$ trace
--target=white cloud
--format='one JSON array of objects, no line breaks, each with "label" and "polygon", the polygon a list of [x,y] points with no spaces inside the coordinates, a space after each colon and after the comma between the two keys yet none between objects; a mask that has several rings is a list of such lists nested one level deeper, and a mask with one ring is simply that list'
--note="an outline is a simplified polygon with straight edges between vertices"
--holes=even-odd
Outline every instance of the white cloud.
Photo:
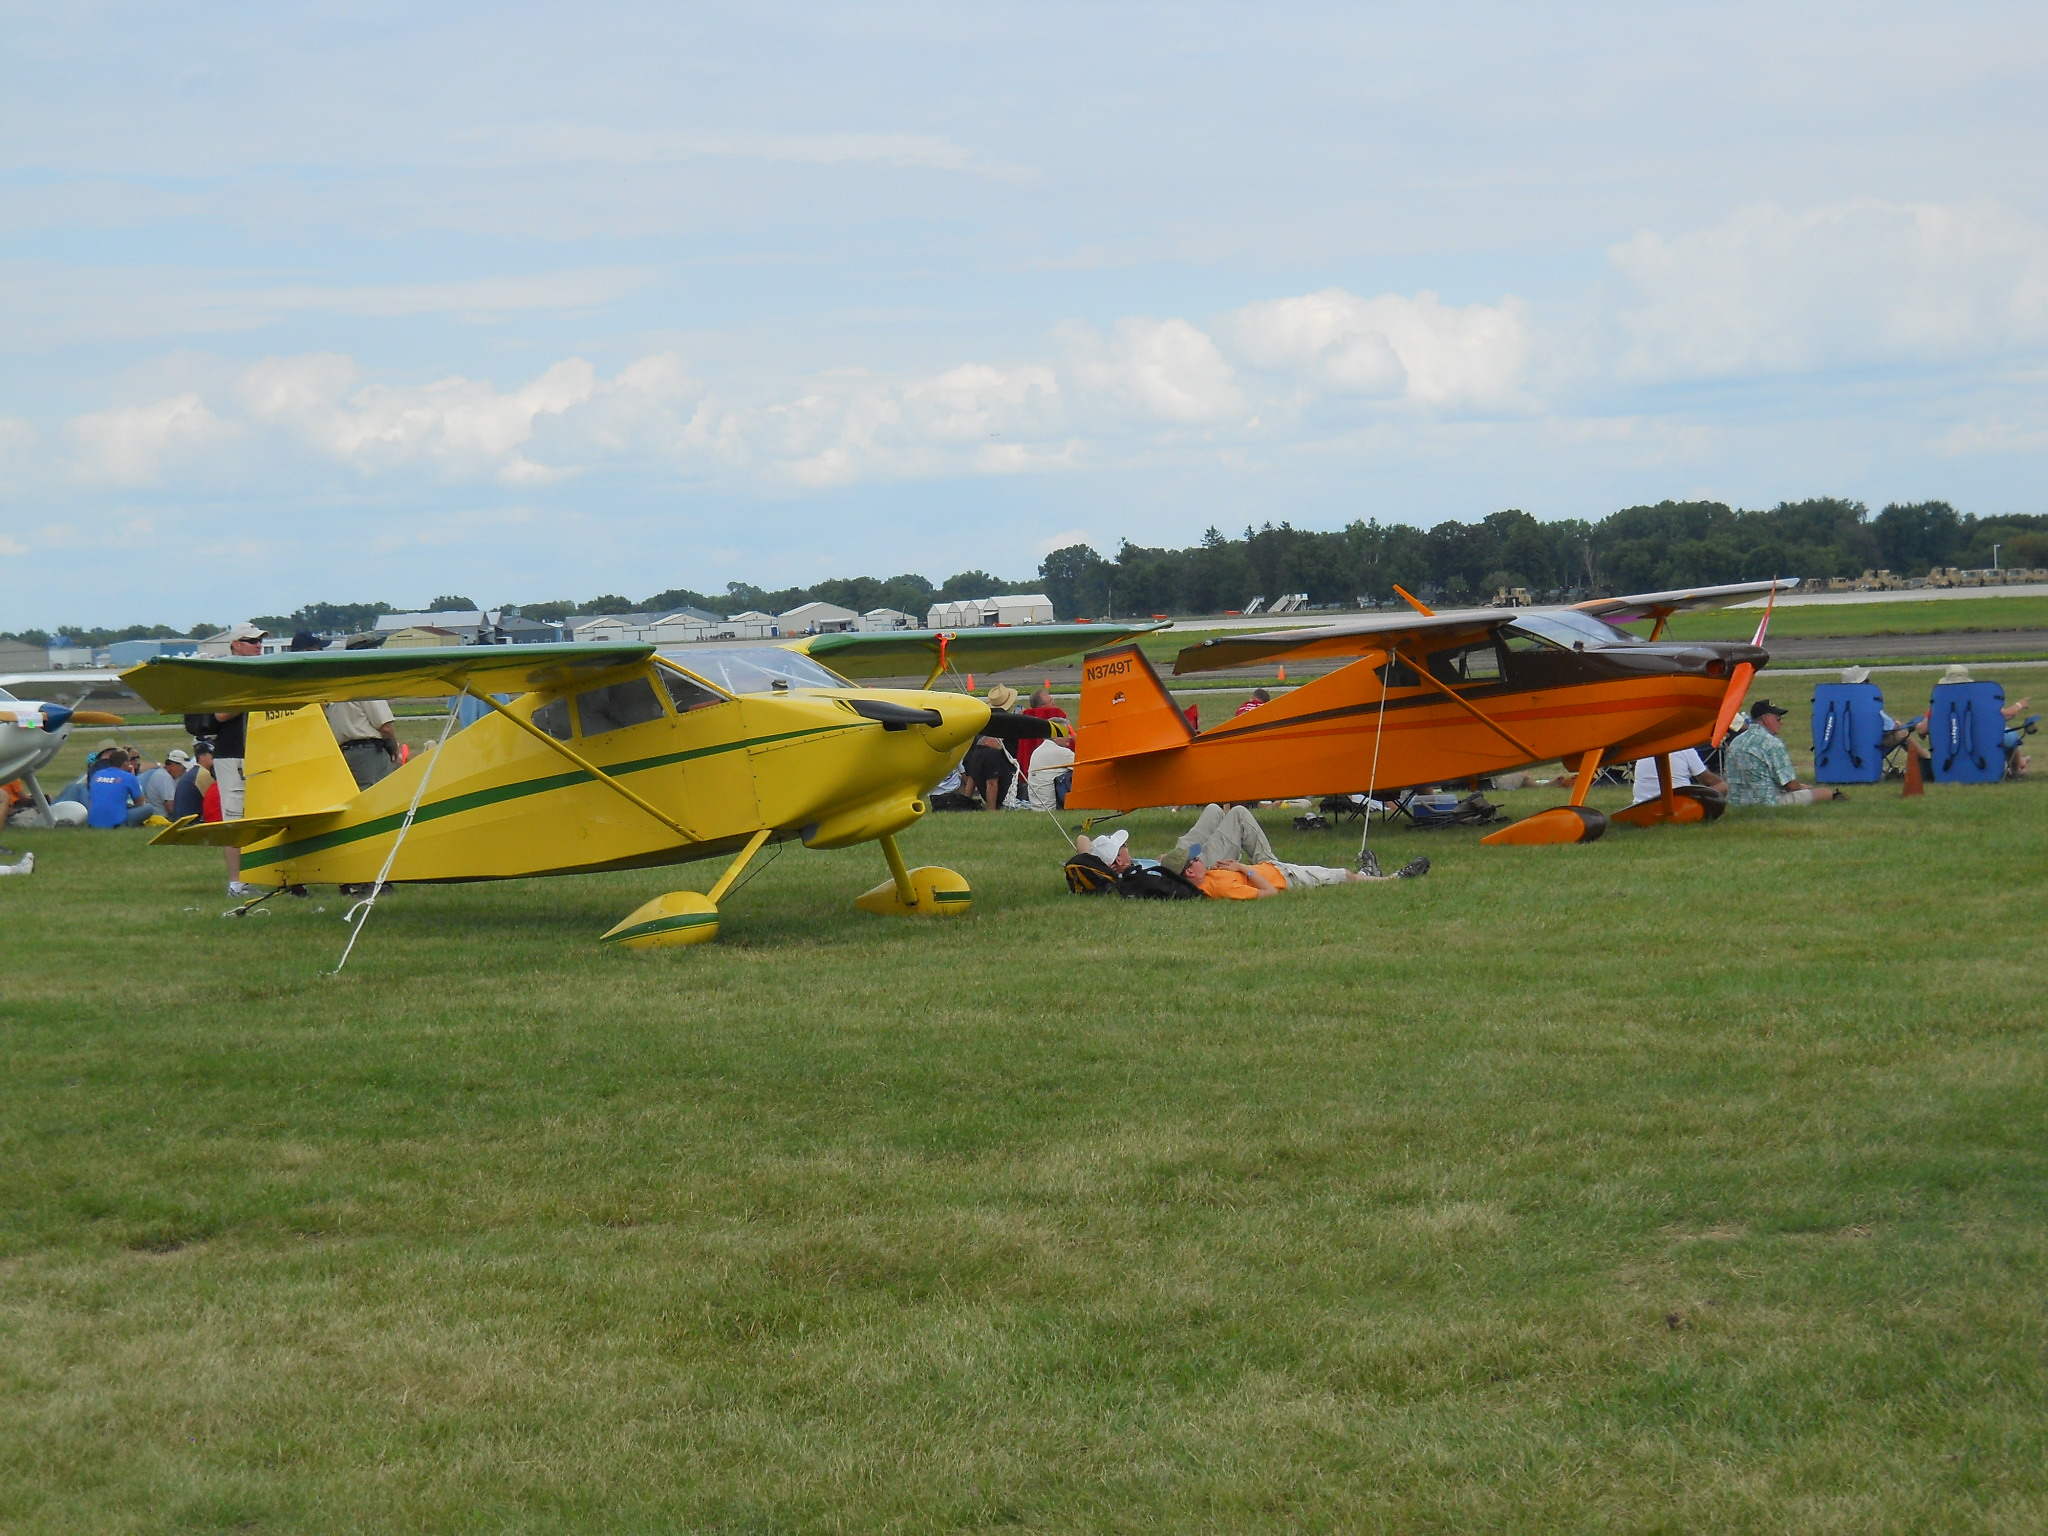
[{"label": "white cloud", "polygon": [[991,165],[954,141],[940,136],[906,133],[838,132],[804,134],[760,132],[654,133],[582,124],[549,124],[476,137],[512,163],[597,163],[617,165],[649,165],[706,158],[740,158],[817,165],[880,164],[1005,176],[1017,174],[1012,168]]},{"label": "white cloud", "polygon": [[1939,362],[2037,344],[2048,337],[2048,232],[1990,204],[1958,207],[1859,200],[1793,213],[1769,204],[1745,208],[1714,227],[1670,238],[1647,230],[1609,250],[1614,268],[1632,291],[1618,316],[1625,342],[1618,364],[1625,377],[1652,378],[1780,373],[1898,361]]},{"label": "white cloud", "polygon": [[141,337],[226,333],[259,329],[298,315],[332,315],[361,318],[447,316],[459,321],[486,322],[517,314],[571,314],[613,305],[651,284],[653,268],[620,265],[483,276],[444,282],[383,284],[328,284],[286,281],[275,271],[225,271],[162,267],[97,267],[19,260],[0,263],[0,347],[33,348],[81,340],[130,342]]},{"label": "white cloud", "polygon": [[545,478],[550,472],[521,454],[542,417],[559,416],[593,399],[601,389],[594,367],[581,357],[557,362],[526,386],[502,393],[488,381],[455,376],[421,385],[369,384],[353,388],[356,374],[352,360],[333,353],[266,359],[243,374],[237,392],[253,420],[287,429],[317,451],[367,470],[425,460],[458,472],[495,472],[519,482]]},{"label": "white cloud", "polygon": [[1201,425],[1240,415],[1245,403],[1234,372],[1209,335],[1184,319],[1155,320],[1132,317],[1120,320],[1106,340],[1089,327],[1078,325],[1062,328],[1070,356],[1070,370],[1082,389],[1103,396],[1144,417],[1169,425]]},{"label": "white cloud", "polygon": [[189,392],[142,406],[111,409],[74,418],[66,428],[78,452],[75,468],[81,478],[132,486],[154,484],[169,467],[239,435],[240,428],[214,414],[197,394]]},{"label": "white cloud", "polygon": [[1531,363],[1532,342],[1525,304],[1510,295],[1496,305],[1444,306],[1435,292],[1362,298],[1337,287],[1315,293],[1249,305],[1229,316],[1223,330],[1252,367],[1295,373],[1311,390],[1376,398],[1400,398],[1439,409],[1513,403],[1523,386]]},{"label": "white cloud", "polygon": [[1929,441],[1928,448],[1946,456],[1970,456],[1986,454],[2037,453],[2048,448],[2048,428],[2019,424],[1995,418],[1985,423],[1960,423]]}]

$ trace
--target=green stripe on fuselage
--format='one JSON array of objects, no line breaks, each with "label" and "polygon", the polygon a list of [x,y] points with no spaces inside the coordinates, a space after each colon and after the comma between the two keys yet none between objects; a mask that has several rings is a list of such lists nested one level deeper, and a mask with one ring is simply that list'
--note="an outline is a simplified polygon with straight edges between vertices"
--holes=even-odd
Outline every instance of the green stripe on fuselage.
[{"label": "green stripe on fuselage", "polygon": [[[586,770],[577,770],[505,784],[423,803],[413,817],[416,825],[511,800],[596,781]],[[394,812],[368,821],[243,854],[243,868],[254,869],[325,851],[396,830],[405,822],[405,812]],[[618,777],[739,750],[848,729],[868,727],[864,720],[779,733],[610,765],[600,765],[609,776]]]}]

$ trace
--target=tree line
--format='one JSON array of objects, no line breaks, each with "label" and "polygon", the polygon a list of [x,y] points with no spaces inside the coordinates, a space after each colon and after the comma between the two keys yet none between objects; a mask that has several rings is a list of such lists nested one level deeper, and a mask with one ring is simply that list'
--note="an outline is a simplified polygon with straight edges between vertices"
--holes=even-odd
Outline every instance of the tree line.
[{"label": "tree line", "polygon": [[[1542,522],[1520,510],[1500,511],[1471,524],[1448,520],[1428,529],[1367,519],[1330,532],[1267,524],[1231,539],[1212,526],[1197,544],[1175,549],[1123,543],[1112,559],[1082,543],[1051,552],[1030,579],[1005,580],[975,569],[935,584],[921,575],[837,578],[775,591],[736,581],[715,595],[675,586],[637,601],[617,594],[503,605],[547,622],[578,614],[672,611],[688,605],[726,616],[750,609],[778,613],[814,600],[862,612],[889,607],[921,619],[932,603],[1043,590],[1059,618],[1208,613],[1244,608],[1253,597],[1305,592],[1316,606],[1390,602],[1396,584],[1426,601],[1482,602],[1502,587],[1523,587],[1541,602],[1784,576],[1826,579],[1883,567],[1903,576],[1924,576],[1931,567],[1988,568],[1996,544],[2002,566],[2048,566],[2048,515],[2004,514],[1981,518],[1941,501],[1889,504],[1873,516],[1862,501],[1817,497],[1755,511],[1715,502],[1662,502],[1622,509],[1603,519]],[[386,603],[322,603],[255,619],[276,632],[355,633],[396,609]],[[5,636],[38,645],[61,636],[81,645],[210,633],[221,626],[206,624],[179,631],[161,625],[21,631]],[[444,594],[430,608],[474,609],[469,598]]]}]

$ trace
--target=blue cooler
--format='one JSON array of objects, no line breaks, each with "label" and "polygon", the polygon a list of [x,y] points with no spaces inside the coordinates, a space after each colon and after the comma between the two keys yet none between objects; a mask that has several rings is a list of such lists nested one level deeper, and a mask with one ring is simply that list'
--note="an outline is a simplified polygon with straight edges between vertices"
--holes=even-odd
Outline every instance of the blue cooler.
[{"label": "blue cooler", "polygon": [[1930,772],[1937,782],[1972,783],[1998,782],[2004,777],[2006,760],[2003,742],[2006,725],[2002,712],[2005,701],[2003,685],[1992,682],[1938,684],[1933,691],[1929,722]]},{"label": "blue cooler", "polygon": [[1875,783],[1882,777],[1882,694],[1875,683],[1821,685],[1814,690],[1812,736],[1814,746],[1815,782],[1829,784]]}]

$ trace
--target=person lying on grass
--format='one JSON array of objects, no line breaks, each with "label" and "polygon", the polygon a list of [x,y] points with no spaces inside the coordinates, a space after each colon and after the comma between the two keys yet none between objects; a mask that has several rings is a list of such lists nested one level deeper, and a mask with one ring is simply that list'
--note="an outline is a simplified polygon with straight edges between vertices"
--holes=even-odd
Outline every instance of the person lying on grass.
[{"label": "person lying on grass", "polygon": [[1291,888],[1313,888],[1419,877],[1431,867],[1428,858],[1418,858],[1393,875],[1382,875],[1370,849],[1362,852],[1357,870],[1297,864],[1277,860],[1263,828],[1245,807],[1207,806],[1198,821],[1159,861],[1161,867],[1216,899],[1253,900],[1280,894]]}]

